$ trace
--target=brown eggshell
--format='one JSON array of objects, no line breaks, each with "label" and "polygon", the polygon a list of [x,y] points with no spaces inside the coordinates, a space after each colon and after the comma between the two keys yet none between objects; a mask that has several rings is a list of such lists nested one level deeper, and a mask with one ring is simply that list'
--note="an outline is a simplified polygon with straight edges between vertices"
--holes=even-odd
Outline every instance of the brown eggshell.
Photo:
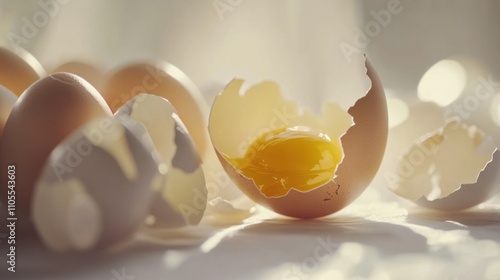
[{"label": "brown eggshell", "polygon": [[0,86],[0,139],[2,138],[4,127],[15,103],[17,100],[17,96],[9,90],[6,88],[2,86]]},{"label": "brown eggshell", "polygon": [[95,66],[85,62],[75,61],[71,61],[60,65],[51,71],[51,73],[66,72],[74,74],[80,76],[92,85],[97,88],[99,87],[101,82],[104,75],[104,71],[99,68]]},{"label": "brown eggshell", "polygon": [[7,49],[0,47],[0,84],[6,87],[18,96],[19,96],[33,83],[45,75],[45,72],[38,61],[30,54],[20,48],[13,52]]},{"label": "brown eggshell", "polygon": [[292,217],[306,219],[325,216],[333,213],[345,207],[360,195],[367,187],[375,175],[382,160],[386,145],[388,129],[388,121],[386,101],[383,86],[370,61],[366,60],[367,75],[372,80],[372,87],[365,96],[357,101],[347,112],[353,117],[355,125],[349,128],[345,135],[341,139],[344,154],[344,158],[337,171],[335,180],[308,192],[302,192],[292,189],[287,195],[277,198],[266,198],[254,184],[253,180],[243,176],[216,150],[218,156],[225,170],[241,190],[254,201],[280,214]]},{"label": "brown eggshell", "polygon": [[[25,93],[18,99],[5,126],[3,137],[0,146],[0,164],[1,170],[7,170],[7,165],[12,164],[16,165],[17,174],[16,183],[17,192],[16,201],[18,210],[25,214],[29,213],[33,186],[40,173],[41,169],[52,150],[69,134],[85,123],[97,117],[111,115],[111,111],[100,94],[87,82],[78,76],[67,73],[58,73],[39,80],[27,89]],[[0,176],[0,184],[5,193],[7,184],[5,176]]]},{"label": "brown eggshell", "polygon": [[103,82],[101,92],[113,112],[117,111],[124,104],[135,96],[141,93],[147,93],[157,95],[165,98],[173,105],[192,136],[199,152],[203,154],[206,149],[208,138],[206,130],[206,122],[203,111],[201,95],[192,81],[176,67],[167,63],[148,64],[150,63],[136,63],[121,68],[110,74]]}]

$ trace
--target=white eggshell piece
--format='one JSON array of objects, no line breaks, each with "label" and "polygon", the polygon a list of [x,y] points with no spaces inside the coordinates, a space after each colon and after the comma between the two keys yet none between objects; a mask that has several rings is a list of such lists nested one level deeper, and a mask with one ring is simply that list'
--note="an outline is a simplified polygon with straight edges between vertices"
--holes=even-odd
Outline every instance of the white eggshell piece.
[{"label": "white eggshell piece", "polygon": [[175,130],[175,122],[172,117],[175,112],[174,108],[166,99],[156,96],[148,94],[140,94],[128,102],[117,111],[115,115],[119,117],[126,115],[145,126],[153,143],[161,157],[162,161],[167,163],[171,161],[175,153],[176,147],[172,144],[175,138],[175,134],[171,132]]},{"label": "white eggshell piece", "polygon": [[144,125],[149,134],[162,162],[168,170],[168,174],[164,179],[158,178],[154,186],[156,192],[151,209],[151,213],[155,219],[155,225],[165,227],[172,227],[197,224],[201,219],[206,208],[207,196],[207,191],[200,157],[197,152],[191,137],[175,109],[165,98],[148,94],[140,94],[128,102],[115,113],[117,117],[125,115]]},{"label": "white eggshell piece", "polygon": [[448,196],[443,198],[430,201],[423,197],[416,201],[415,201],[418,205],[437,210],[446,211],[456,211],[466,209],[480,204],[487,201],[491,198],[500,193],[500,185],[497,183],[499,178],[500,162],[500,154],[497,150],[493,155],[493,159],[480,174],[476,183],[470,184],[463,184],[459,190],[454,192]]},{"label": "white eggshell piece", "polygon": [[[429,201],[444,198],[457,191],[465,184],[472,185],[476,183],[481,172],[492,160],[496,149],[491,138],[486,136],[475,126],[469,126],[456,119],[448,122],[445,126],[415,143],[403,156],[398,162],[397,173],[386,173],[390,189],[398,195],[411,200],[417,200],[424,197]],[[480,188],[483,186],[469,186],[469,188]]]},{"label": "white eggshell piece", "polygon": [[38,233],[46,245],[53,250],[62,252],[66,251],[108,248],[124,242],[131,238],[143,223],[149,211],[153,195],[153,180],[162,175],[158,163],[154,157],[154,147],[146,139],[148,135],[144,127],[129,119],[118,120],[112,117],[105,117],[92,120],[70,135],[53,150],[34,188],[32,211],[33,222]]},{"label": "white eggshell piece", "polygon": [[253,215],[256,211],[256,204],[245,196],[241,196],[233,200],[225,200],[220,197],[210,200],[207,206],[206,214],[204,217],[204,221],[209,224],[222,224],[239,223]]},{"label": "white eggshell piece", "polygon": [[222,166],[215,153],[214,149],[207,151],[207,157],[203,164],[208,193],[208,199],[207,208],[203,220],[205,220],[216,224],[225,223],[229,220],[233,223],[238,223],[252,215],[255,211],[256,203],[249,199],[233,182]]},{"label": "white eggshell piece", "polygon": [[58,251],[65,251],[71,248],[79,250],[85,250],[90,248],[96,244],[100,238],[102,227],[102,219],[100,211],[97,204],[88,193],[82,182],[75,178],[70,178],[62,183],[46,184],[39,184],[33,206],[35,210],[33,213],[33,218],[37,226],[37,229],[43,240],[51,249]]}]

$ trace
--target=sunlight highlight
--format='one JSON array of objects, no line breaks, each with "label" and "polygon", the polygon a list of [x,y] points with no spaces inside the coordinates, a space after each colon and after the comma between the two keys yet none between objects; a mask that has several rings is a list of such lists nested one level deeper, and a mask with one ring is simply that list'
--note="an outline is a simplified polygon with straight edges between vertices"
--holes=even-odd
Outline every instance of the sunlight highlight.
[{"label": "sunlight highlight", "polygon": [[457,99],[461,95],[465,88],[467,80],[467,74],[465,69],[462,64],[454,60],[441,60],[428,69],[426,73],[422,77],[418,86],[418,96],[421,101],[430,101],[442,106],[447,106]]}]

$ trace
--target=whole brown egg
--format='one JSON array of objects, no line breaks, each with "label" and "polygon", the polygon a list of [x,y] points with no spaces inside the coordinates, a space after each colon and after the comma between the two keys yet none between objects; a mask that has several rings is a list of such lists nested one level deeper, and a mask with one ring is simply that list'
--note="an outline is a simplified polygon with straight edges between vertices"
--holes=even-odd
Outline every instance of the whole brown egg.
[{"label": "whole brown egg", "polygon": [[203,98],[194,83],[180,70],[176,67],[168,63],[162,62],[158,63],[135,63],[120,68],[112,72],[105,78],[101,89],[101,93],[114,113],[117,110],[128,101],[139,94],[143,93],[147,93],[159,96],[168,100],[175,108],[192,137],[199,152],[202,156],[207,148],[208,134],[206,130],[206,122],[204,114]]},{"label": "whole brown egg", "polygon": [[[23,93],[14,106],[4,129],[3,136],[0,143],[0,170],[8,170],[8,166],[14,166],[16,173],[16,208],[23,214],[29,214],[33,187],[51,151],[67,136],[82,125],[97,117],[111,115],[111,111],[100,94],[85,80],[75,75],[67,73],[57,73],[41,79],[33,84]],[[0,184],[2,193],[6,193],[7,185],[7,176],[0,176]]]},{"label": "whole brown egg", "polygon": [[104,74],[103,70],[96,66],[87,62],[79,61],[69,61],[58,66],[51,71],[51,73],[66,72],[74,74],[80,76],[92,85],[97,88],[99,87]]}]

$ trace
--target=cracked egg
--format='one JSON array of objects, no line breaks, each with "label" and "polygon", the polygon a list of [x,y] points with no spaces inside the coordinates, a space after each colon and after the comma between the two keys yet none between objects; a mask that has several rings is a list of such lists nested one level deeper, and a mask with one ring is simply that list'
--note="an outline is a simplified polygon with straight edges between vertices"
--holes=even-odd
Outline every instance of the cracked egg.
[{"label": "cracked egg", "polygon": [[386,102],[383,87],[370,62],[364,59],[347,66],[359,69],[358,73],[350,76],[359,79],[347,90],[338,92],[333,89],[332,97],[335,102],[323,102],[322,115],[317,115],[293,102],[284,99],[277,84],[270,82],[264,82],[251,86],[245,93],[241,92],[244,81],[240,79],[232,80],[215,100],[211,110],[209,122],[209,132],[217,155],[226,172],[240,189],[254,201],[283,215],[306,219],[329,215],[345,207],[360,195],[371,181],[377,171],[383,156],[386,144],[388,127]]}]

